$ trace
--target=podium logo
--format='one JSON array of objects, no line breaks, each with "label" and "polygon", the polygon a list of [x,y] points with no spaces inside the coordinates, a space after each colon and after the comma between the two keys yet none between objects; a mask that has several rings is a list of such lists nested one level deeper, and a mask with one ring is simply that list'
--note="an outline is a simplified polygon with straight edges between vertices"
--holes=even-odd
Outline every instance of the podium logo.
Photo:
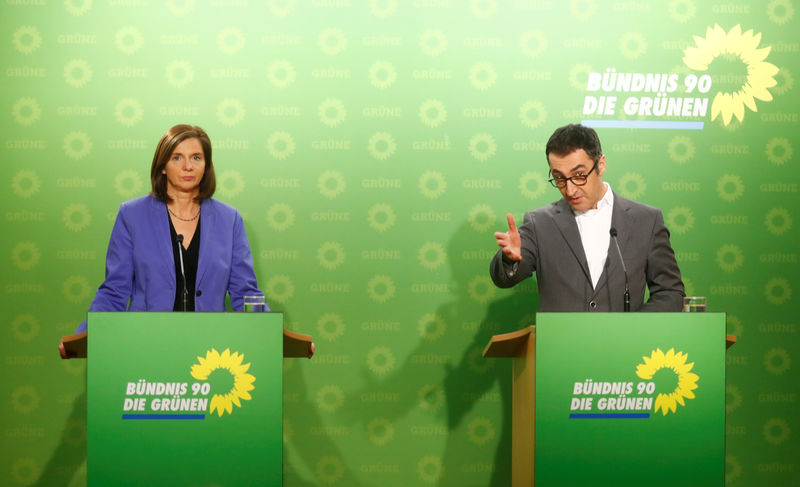
[{"label": "podium logo", "polygon": [[[699,376],[691,372],[695,362],[687,363],[688,355],[682,352],[675,352],[673,347],[665,354],[660,348],[654,349],[649,357],[643,356],[644,363],[638,364],[636,374],[639,378],[651,381],[655,380],[658,384],[671,383],[674,387],[668,386],[667,389],[671,392],[659,392],[655,400],[654,411],[660,410],[664,416],[669,412],[676,413],[677,405],[686,406],[685,399],[695,399],[693,391],[698,388],[697,383]],[[657,385],[657,389],[663,388]]]},{"label": "podium logo", "polygon": [[226,381],[230,388],[226,393],[215,393],[210,400],[209,414],[216,412],[221,418],[225,413],[232,414],[234,405],[239,408],[243,406],[241,401],[252,400],[250,393],[254,388],[253,384],[255,377],[247,372],[250,367],[250,363],[242,363],[245,357],[237,352],[231,353],[229,349],[225,349],[221,354],[213,348],[207,352],[205,357],[197,356],[198,362],[191,367],[191,375],[196,379],[202,381],[212,380],[218,384],[224,384]]},{"label": "podium logo", "polygon": [[698,387],[699,376],[692,372],[694,362],[687,363],[689,355],[671,348],[665,353],[657,347],[649,356],[642,356],[643,362],[637,365],[635,373],[639,380],[616,380],[605,378],[588,378],[572,384],[572,395],[569,406],[571,419],[593,419],[616,418],[639,419],[651,418],[661,412],[662,416],[677,412],[679,406],[686,406],[686,400],[695,398],[694,392]]}]

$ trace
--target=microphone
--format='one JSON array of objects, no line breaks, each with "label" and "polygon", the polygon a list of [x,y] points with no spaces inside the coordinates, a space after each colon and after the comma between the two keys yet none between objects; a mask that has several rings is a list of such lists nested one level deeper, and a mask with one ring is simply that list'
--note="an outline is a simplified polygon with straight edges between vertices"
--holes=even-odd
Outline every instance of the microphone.
[{"label": "microphone", "polygon": [[624,304],[623,305],[624,312],[630,312],[630,298],[628,278],[626,267],[624,261],[618,241],[616,228],[612,227],[610,229],[610,235],[613,239],[615,243],[618,253],[624,274],[625,280]]},{"label": "microphone", "polygon": [[186,282],[186,278],[184,269],[183,248],[182,244],[184,238],[182,234],[177,234],[177,241],[179,252],[179,257],[181,273],[183,285],[182,301],[183,307],[183,311],[186,312],[188,307],[188,291]]}]

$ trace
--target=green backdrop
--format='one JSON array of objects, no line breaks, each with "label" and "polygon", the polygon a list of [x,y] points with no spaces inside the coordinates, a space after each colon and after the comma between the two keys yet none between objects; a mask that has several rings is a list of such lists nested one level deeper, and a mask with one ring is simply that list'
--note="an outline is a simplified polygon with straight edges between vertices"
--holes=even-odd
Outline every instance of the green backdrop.
[{"label": "green backdrop", "polygon": [[[496,249],[492,232],[504,229],[507,211],[518,217],[561,196],[546,184],[545,141],[556,127],[585,119],[623,127],[598,129],[609,164],[604,178],[619,193],[663,209],[689,293],[708,297],[710,311],[727,311],[729,331],[741,340],[728,353],[726,474],[729,486],[797,484],[797,347],[798,232],[793,223],[798,200],[798,93],[794,86],[800,64],[796,2],[789,0],[718,2],[672,1],[424,0],[168,0],[6,0],[2,5],[0,178],[3,226],[0,296],[3,315],[0,474],[9,485],[83,485],[85,481],[85,363],[57,359],[56,343],[82,320],[103,274],[105,249],[119,203],[148,192],[148,171],[157,140],[173,124],[187,122],[203,126],[211,136],[219,185],[216,197],[239,208],[245,219],[260,285],[289,328],[314,335],[319,351],[313,361],[285,361],[285,485],[507,485],[510,474],[510,366],[479,357],[490,336],[531,324],[538,304],[533,280],[510,291],[493,288],[487,264]],[[589,97],[606,97],[601,113],[583,113]],[[633,74],[653,85],[636,91]]]}]

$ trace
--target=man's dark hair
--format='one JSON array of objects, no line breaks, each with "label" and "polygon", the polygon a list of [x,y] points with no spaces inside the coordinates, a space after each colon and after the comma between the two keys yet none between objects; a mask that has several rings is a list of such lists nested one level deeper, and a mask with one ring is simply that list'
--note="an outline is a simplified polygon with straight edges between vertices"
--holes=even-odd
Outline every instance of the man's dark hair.
[{"label": "man's dark hair", "polygon": [[594,129],[578,124],[570,124],[559,128],[554,132],[548,141],[546,147],[546,155],[549,163],[549,154],[553,153],[558,156],[564,157],[579,149],[583,149],[590,158],[596,163],[602,155],[602,150],[598,135]]}]

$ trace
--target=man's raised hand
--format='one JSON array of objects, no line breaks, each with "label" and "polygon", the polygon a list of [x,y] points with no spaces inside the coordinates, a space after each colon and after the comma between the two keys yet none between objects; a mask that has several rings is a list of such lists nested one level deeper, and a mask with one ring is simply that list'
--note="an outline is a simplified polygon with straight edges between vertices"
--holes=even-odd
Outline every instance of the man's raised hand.
[{"label": "man's raised hand", "polygon": [[522,261],[521,250],[521,239],[515,222],[513,216],[509,213],[507,217],[509,232],[497,232],[493,235],[497,240],[497,244],[501,247],[505,255],[512,260],[517,261]]}]

